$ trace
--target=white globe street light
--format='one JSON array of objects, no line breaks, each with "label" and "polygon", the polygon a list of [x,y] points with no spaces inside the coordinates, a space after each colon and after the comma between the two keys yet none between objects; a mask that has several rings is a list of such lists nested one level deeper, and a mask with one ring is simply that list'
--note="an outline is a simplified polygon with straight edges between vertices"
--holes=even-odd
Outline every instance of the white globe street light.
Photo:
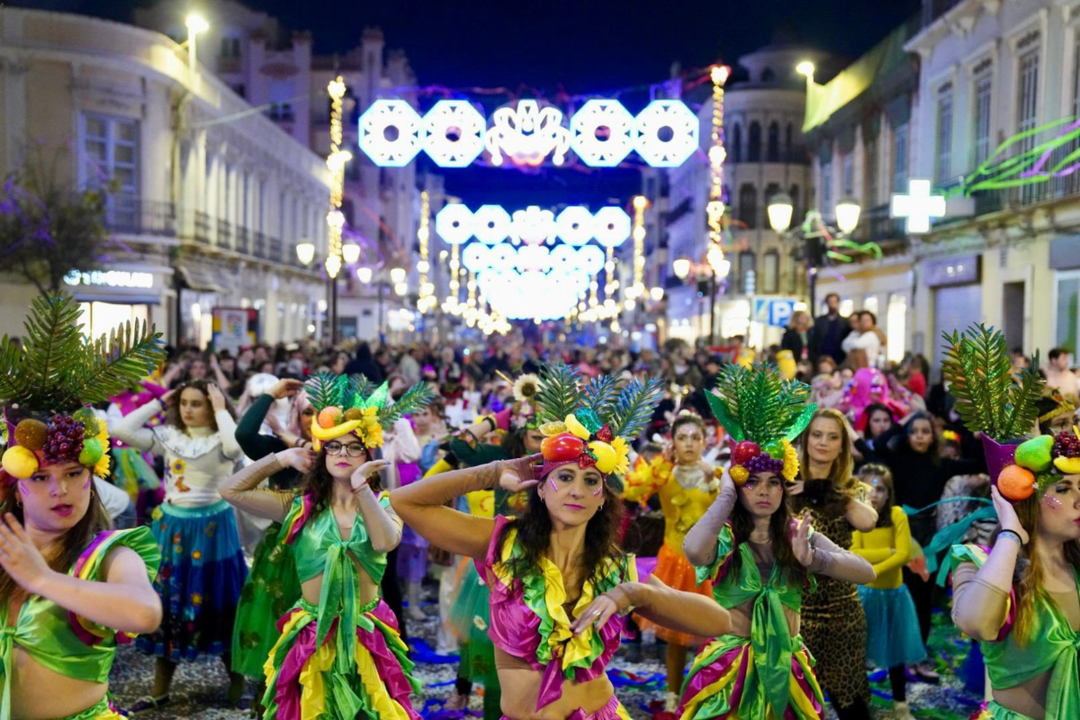
[{"label": "white globe street light", "polygon": [[342,246],[342,256],[345,263],[351,265],[356,263],[359,261],[361,254],[361,247],[355,243],[347,243]]},{"label": "white globe street light", "polygon": [[691,264],[689,259],[685,258],[677,258],[672,264],[674,273],[680,280],[684,280],[689,275]]},{"label": "white globe street light", "polygon": [[850,235],[857,227],[861,211],[859,203],[853,198],[849,197],[845,197],[838,202],[835,209],[835,214],[837,225],[839,230],[846,235]]},{"label": "white globe street light", "polygon": [[790,228],[794,209],[791,197],[783,193],[779,193],[772,197],[767,207],[767,212],[770,225],[774,231],[781,234],[785,232]]},{"label": "white globe street light", "polygon": [[401,268],[392,268],[390,271],[390,276],[391,280],[395,285],[403,283],[405,281],[407,274],[405,269]]},{"label": "white globe street light", "polygon": [[302,265],[309,265],[314,260],[315,250],[314,244],[307,242],[297,243],[295,250],[296,249],[297,258]]}]

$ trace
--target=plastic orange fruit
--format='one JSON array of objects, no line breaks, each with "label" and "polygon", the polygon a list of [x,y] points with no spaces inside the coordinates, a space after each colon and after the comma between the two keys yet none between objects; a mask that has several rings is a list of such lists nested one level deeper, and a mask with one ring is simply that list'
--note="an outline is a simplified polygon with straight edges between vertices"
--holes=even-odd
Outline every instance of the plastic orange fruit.
[{"label": "plastic orange fruit", "polygon": [[338,419],[342,414],[341,408],[334,406],[329,406],[319,412],[317,420],[319,425],[324,428],[331,428],[338,424]]},{"label": "plastic orange fruit", "polygon": [[1035,475],[1030,471],[1017,465],[1009,465],[1002,470],[997,481],[998,491],[1006,498],[1013,501],[1024,500],[1033,494],[1035,486]]}]

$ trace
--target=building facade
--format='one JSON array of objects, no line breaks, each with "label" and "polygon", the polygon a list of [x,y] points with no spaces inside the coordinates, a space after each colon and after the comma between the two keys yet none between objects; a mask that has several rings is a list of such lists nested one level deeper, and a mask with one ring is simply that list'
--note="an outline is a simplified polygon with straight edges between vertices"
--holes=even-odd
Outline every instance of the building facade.
[{"label": "building facade", "polygon": [[[260,341],[286,342],[307,338],[326,288],[317,274],[297,265],[295,243],[307,236],[325,251],[329,174],[324,161],[246,103],[228,85],[198,66],[192,74],[186,51],[165,35],[135,27],[77,15],[5,8],[0,10],[0,98],[0,166],[6,174],[21,166],[31,147],[49,148],[63,157],[58,170],[75,189],[114,183],[105,220],[111,236],[105,273],[77,272],[68,280],[72,291],[85,305],[89,329],[99,333],[126,319],[146,318],[153,322],[169,342],[186,341],[204,346],[212,340],[214,308],[239,308],[257,311],[250,328]],[[10,274],[0,288],[0,332],[20,333],[18,323],[35,290]]]},{"label": "building facade", "polygon": [[804,212],[811,195],[810,164],[802,131],[805,108],[805,83],[793,70],[799,61],[816,57],[816,53],[794,44],[775,44],[741,57],[724,94],[724,129],[727,157],[724,167],[724,188],[732,236],[725,249],[730,268],[727,277],[719,279],[715,305],[711,302],[712,282],[711,274],[692,275],[681,281],[671,271],[671,263],[682,257],[704,267],[709,238],[706,207],[709,201],[710,175],[708,152],[711,142],[713,107],[711,95],[699,105],[702,150],[678,168],[646,172],[644,193],[655,202],[655,232],[660,233],[667,250],[663,281],[667,300],[667,334],[691,341],[709,336],[712,327],[717,341],[744,334],[750,344],[760,348],[778,342],[784,330],[753,318],[751,310],[755,298],[768,299],[795,296],[804,284],[800,265],[793,256],[792,248],[769,226],[765,209],[771,197],[782,192],[794,197],[797,213]]}]

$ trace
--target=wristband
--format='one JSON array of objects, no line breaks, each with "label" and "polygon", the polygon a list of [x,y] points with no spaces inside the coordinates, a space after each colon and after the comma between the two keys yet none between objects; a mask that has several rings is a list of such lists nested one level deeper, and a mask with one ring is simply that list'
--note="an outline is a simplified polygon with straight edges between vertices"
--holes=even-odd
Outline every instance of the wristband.
[{"label": "wristband", "polygon": [[1013,530],[1009,529],[1002,529],[998,534],[998,539],[1003,537],[1010,536],[1014,537],[1018,545],[1022,547],[1024,544],[1023,540],[1019,533]]}]

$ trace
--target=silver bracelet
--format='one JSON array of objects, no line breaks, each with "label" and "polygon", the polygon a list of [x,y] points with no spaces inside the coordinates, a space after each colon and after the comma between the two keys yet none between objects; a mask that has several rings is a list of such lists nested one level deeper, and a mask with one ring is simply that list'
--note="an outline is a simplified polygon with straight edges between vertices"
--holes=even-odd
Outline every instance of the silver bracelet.
[{"label": "silver bracelet", "polygon": [[1016,531],[1009,529],[1004,529],[998,532],[997,540],[1003,537],[1013,537],[1018,546],[1022,547],[1024,543],[1021,536]]}]

